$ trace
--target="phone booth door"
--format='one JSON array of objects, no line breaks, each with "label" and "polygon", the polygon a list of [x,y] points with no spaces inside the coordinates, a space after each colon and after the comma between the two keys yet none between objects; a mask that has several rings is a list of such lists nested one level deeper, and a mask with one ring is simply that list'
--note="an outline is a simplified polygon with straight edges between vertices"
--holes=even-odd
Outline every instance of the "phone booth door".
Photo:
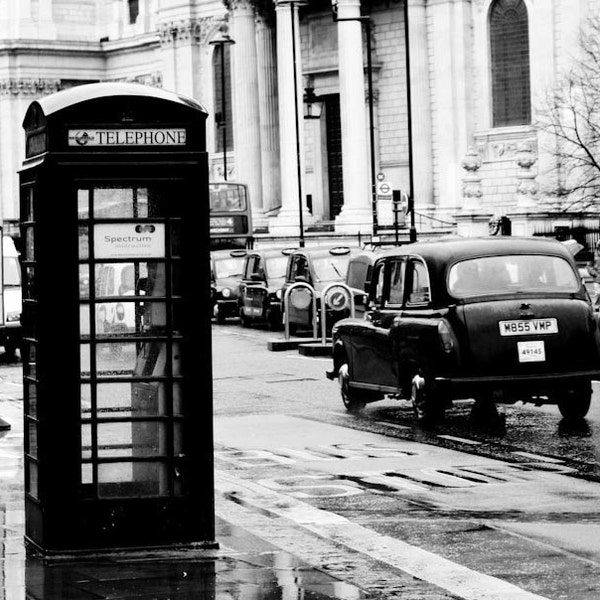
[{"label": "phone booth door", "polygon": [[178,460],[183,455],[181,430],[182,404],[180,358],[181,326],[178,307],[181,298],[180,249],[181,220],[169,217],[166,212],[176,181],[167,183],[82,183],[77,190],[79,229],[81,437],[82,483],[85,496],[103,498],[122,498],[144,496],[176,496],[184,493]]}]

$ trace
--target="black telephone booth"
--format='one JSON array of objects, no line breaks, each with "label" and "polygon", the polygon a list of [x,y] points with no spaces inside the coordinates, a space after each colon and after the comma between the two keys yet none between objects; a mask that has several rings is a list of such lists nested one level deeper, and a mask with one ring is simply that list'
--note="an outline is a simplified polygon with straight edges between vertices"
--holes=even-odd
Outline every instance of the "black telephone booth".
[{"label": "black telephone booth", "polygon": [[193,100],[143,85],[98,83],[73,88],[31,103],[25,117],[26,157],[20,176],[23,288],[26,540],[30,549],[47,557],[100,550],[188,547],[214,545],[212,394],[207,156],[205,150],[205,110]]}]

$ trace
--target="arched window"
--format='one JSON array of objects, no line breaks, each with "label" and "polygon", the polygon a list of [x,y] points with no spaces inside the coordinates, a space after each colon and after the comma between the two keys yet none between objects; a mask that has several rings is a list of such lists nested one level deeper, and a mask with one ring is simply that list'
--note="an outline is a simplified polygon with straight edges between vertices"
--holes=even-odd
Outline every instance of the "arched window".
[{"label": "arched window", "polygon": [[496,0],[491,6],[489,23],[490,37],[493,121],[493,127],[531,124],[530,76],[529,55],[529,33],[527,9],[524,0]]},{"label": "arched window", "polygon": [[213,55],[213,87],[215,91],[215,100],[214,104],[215,118],[215,128],[216,152],[223,151],[225,142],[225,150],[233,150],[233,129],[232,110],[230,44],[216,44]]}]

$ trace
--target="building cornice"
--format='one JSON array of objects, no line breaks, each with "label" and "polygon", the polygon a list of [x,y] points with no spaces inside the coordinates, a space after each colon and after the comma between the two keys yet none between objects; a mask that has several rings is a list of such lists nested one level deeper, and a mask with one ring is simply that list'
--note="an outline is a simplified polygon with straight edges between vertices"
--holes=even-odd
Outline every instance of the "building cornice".
[{"label": "building cornice", "polygon": [[208,41],[208,37],[215,25],[221,22],[221,18],[214,16],[204,17],[166,22],[163,22],[158,25],[158,33],[161,46],[167,46],[177,42],[203,44]]},{"label": "building cornice", "polygon": [[48,95],[57,92],[61,89],[61,80],[53,78],[8,78],[4,79],[0,79],[0,96],[27,96],[38,97]]}]

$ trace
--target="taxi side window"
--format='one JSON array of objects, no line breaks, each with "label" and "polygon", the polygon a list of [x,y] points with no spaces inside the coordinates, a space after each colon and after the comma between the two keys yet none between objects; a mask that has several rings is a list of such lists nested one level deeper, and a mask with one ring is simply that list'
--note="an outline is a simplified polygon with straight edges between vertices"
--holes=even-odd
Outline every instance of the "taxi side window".
[{"label": "taxi side window", "polygon": [[253,267],[253,271],[255,275],[263,279],[265,278],[265,274],[264,269],[263,262],[262,258],[257,256]]},{"label": "taxi side window", "polygon": [[405,261],[394,261],[389,265],[390,271],[390,284],[388,300],[387,300],[386,305],[402,305],[404,297],[404,271]]},{"label": "taxi side window", "polygon": [[246,257],[244,267],[243,275],[243,279],[249,279],[253,269],[252,264],[253,266],[253,256],[248,256],[250,257]]},{"label": "taxi side window", "polygon": [[305,257],[301,256],[296,256],[293,262],[291,272],[291,276],[292,282],[298,277],[303,277],[308,278],[308,274],[307,263]]},{"label": "taxi side window", "polygon": [[384,263],[381,263],[375,267],[375,270],[373,275],[371,291],[371,299],[373,306],[377,308],[381,307],[383,301],[384,293],[385,274]]},{"label": "taxi side window", "polygon": [[410,287],[407,304],[425,304],[430,302],[430,295],[429,278],[426,266],[423,262],[417,259],[411,259],[407,267],[407,277]]}]

